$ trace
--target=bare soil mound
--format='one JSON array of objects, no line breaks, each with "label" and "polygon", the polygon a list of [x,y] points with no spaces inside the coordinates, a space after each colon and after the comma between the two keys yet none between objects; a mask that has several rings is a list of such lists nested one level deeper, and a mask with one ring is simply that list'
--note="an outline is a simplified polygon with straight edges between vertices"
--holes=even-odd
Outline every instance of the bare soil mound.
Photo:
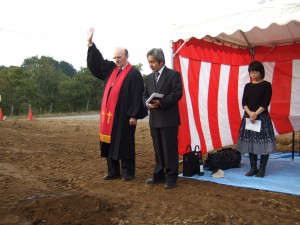
[{"label": "bare soil mound", "polygon": [[[300,197],[291,195],[248,189],[231,187],[208,182],[203,182],[189,179],[179,178],[177,189],[164,190],[163,184],[148,187],[144,181],[151,177],[154,159],[153,150],[148,124],[144,122],[139,122],[136,135],[137,163],[136,180],[125,182],[120,179],[109,181],[102,179],[106,172],[106,159],[99,157],[98,131],[99,127],[98,121],[60,120],[35,120],[31,121],[14,119],[0,122],[0,224],[37,225],[85,224],[92,225],[125,224],[193,224],[226,225],[232,224],[255,225],[284,225],[300,224]],[[278,151],[291,151],[291,133],[277,138]]]}]

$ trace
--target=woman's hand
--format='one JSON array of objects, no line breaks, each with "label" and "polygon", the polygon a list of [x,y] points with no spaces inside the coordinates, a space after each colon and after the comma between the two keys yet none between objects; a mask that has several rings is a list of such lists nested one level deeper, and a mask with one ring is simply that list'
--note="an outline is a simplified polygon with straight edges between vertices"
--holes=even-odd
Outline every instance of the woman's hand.
[{"label": "woman's hand", "polygon": [[257,116],[256,112],[250,112],[249,116],[250,118],[251,123],[253,121],[254,123],[254,121],[257,117]]}]

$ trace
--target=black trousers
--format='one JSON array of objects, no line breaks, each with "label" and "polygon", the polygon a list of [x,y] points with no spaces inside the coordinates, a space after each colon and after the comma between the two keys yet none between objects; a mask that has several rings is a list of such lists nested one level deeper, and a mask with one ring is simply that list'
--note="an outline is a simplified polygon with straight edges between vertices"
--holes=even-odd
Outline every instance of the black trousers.
[{"label": "black trousers", "polygon": [[[117,176],[121,175],[121,171],[122,171],[122,177],[135,176],[135,160],[133,159],[127,159],[115,160],[108,158],[107,157],[108,175],[113,176]],[[120,161],[121,163],[121,170],[120,168]]]},{"label": "black trousers", "polygon": [[179,161],[178,146],[178,127],[158,128],[150,127],[151,136],[152,136],[155,154],[155,165],[153,175],[153,180],[161,180],[165,179],[167,183],[176,183],[178,176]]}]

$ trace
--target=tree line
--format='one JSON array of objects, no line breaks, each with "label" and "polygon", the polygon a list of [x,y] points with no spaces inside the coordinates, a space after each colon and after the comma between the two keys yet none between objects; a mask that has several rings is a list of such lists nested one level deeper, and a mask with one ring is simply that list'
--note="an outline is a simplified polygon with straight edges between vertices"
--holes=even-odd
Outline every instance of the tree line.
[{"label": "tree line", "polygon": [[[101,101],[104,89],[104,82],[94,77],[86,67],[81,68],[78,72],[70,63],[63,61],[57,61],[51,57],[43,56],[33,56],[24,60],[22,66],[9,66],[11,67],[0,66],[0,96],[1,94],[0,108],[2,108],[3,114],[13,116],[26,115],[30,106],[34,114],[55,113],[78,112],[97,111],[100,109]],[[134,66],[141,71],[142,63]]]}]

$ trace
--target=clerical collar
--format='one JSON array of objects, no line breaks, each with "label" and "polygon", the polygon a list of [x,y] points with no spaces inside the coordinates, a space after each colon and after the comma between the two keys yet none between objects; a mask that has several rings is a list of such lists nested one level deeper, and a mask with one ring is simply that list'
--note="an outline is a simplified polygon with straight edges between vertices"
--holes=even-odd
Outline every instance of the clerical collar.
[{"label": "clerical collar", "polygon": [[123,67],[119,67],[122,68],[123,71],[124,69],[129,63],[128,63]]}]

